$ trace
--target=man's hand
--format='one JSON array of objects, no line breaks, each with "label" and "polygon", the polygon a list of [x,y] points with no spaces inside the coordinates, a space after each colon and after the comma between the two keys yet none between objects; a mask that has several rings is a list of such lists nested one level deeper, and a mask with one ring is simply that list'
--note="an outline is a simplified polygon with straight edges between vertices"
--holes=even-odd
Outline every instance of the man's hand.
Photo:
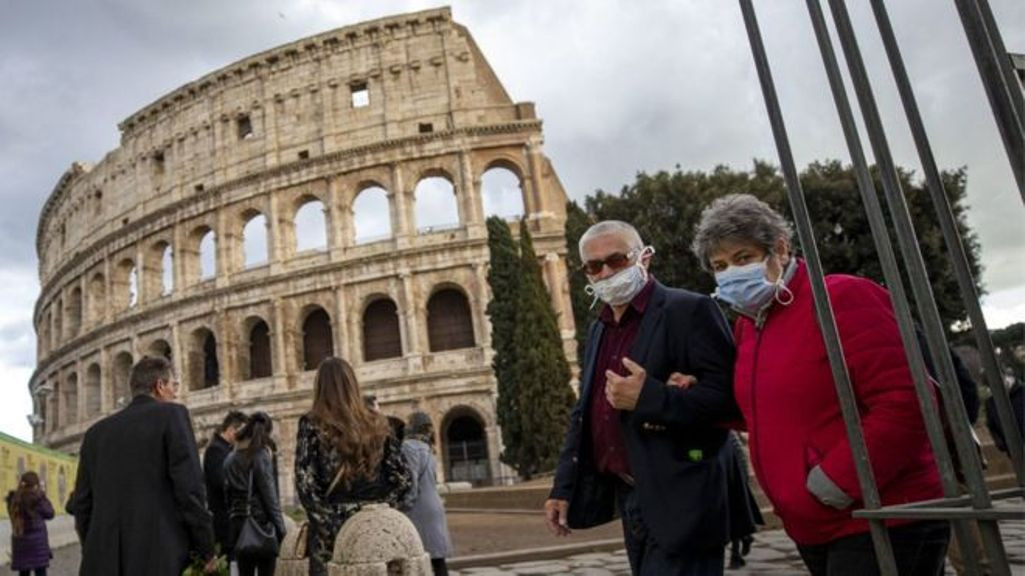
[{"label": "man's hand", "polygon": [[629,372],[628,376],[621,376],[610,370],[606,370],[606,385],[605,390],[607,399],[610,405],[617,409],[624,410],[633,410],[636,406],[642,388],[646,378],[646,372],[644,368],[627,357],[623,357],[623,365]]},{"label": "man's hand", "polygon": [[672,386],[681,388],[685,390],[690,388],[692,386],[697,384],[697,380],[695,376],[682,374],[678,372],[673,372],[670,376],[666,386]]},{"label": "man's hand", "polygon": [[547,526],[554,536],[568,536],[571,532],[567,523],[568,501],[556,499],[547,499],[544,505],[544,508]]}]

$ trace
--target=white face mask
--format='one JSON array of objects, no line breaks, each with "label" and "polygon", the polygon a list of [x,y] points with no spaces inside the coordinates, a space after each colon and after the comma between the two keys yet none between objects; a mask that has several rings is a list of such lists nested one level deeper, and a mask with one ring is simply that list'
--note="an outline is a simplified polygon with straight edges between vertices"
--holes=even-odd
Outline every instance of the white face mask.
[{"label": "white face mask", "polygon": [[604,279],[593,281],[585,288],[585,292],[595,298],[591,307],[599,300],[614,306],[627,304],[643,289],[648,279],[648,273],[642,262],[643,257],[654,253],[654,249],[649,246],[641,250],[636,262],[613,275]]}]

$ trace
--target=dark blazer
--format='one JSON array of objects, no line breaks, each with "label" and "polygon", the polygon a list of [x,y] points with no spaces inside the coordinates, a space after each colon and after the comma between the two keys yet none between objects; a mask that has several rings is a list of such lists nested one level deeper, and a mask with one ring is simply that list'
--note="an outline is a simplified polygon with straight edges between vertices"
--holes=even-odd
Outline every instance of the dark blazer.
[{"label": "dark blazer", "polygon": [[[735,353],[727,321],[711,298],[682,290],[668,288],[656,282],[629,357],[646,368],[647,376],[634,411],[620,411],[621,426],[643,517],[654,539],[668,552],[681,552],[721,546],[727,542],[729,529],[725,472],[718,456],[728,431],[714,423],[740,418],[733,394],[732,371]],[[569,501],[568,522],[571,528],[586,528],[610,521],[615,515],[615,479],[597,473],[593,461],[589,418],[593,370],[604,327],[598,320],[590,328],[580,384],[580,398],[574,408],[550,497]],[[688,390],[665,385],[670,374],[675,371],[695,376],[699,382]]]},{"label": "dark blazer", "polygon": [[[224,463],[224,486],[223,490],[232,527],[230,535],[232,541],[237,540],[239,531],[248,511],[263,527],[272,528],[280,541],[284,538],[286,530],[282,515],[275,477],[275,469],[270,450],[264,450],[256,454],[250,463],[243,453],[236,450],[231,453]],[[250,477],[252,481],[252,486],[250,491]]]},{"label": "dark blazer", "polygon": [[215,434],[204,452],[203,459],[203,470],[209,509],[213,516],[213,523],[215,540],[220,546],[220,550],[225,553],[230,553],[234,543],[229,537],[229,521],[225,493],[225,476],[223,467],[225,460],[232,450],[232,446],[218,434]]},{"label": "dark blazer", "polygon": [[187,408],[178,404],[160,402],[147,395],[139,395],[122,410],[94,424],[86,433],[82,443],[77,479],[70,507],[82,545],[81,576],[132,576],[142,574],[153,576],[180,576],[193,553],[205,559],[213,554],[212,518],[206,507],[206,499],[198,452]]}]

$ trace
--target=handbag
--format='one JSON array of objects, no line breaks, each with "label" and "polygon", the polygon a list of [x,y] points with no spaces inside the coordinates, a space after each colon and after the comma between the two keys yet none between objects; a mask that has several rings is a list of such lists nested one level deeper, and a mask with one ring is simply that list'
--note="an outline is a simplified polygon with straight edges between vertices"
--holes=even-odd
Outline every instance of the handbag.
[{"label": "handbag", "polygon": [[246,515],[235,544],[234,553],[238,556],[265,557],[277,556],[279,552],[279,543],[273,526],[267,527],[262,525],[252,516],[251,509],[252,481],[252,468],[249,473],[246,506]]}]

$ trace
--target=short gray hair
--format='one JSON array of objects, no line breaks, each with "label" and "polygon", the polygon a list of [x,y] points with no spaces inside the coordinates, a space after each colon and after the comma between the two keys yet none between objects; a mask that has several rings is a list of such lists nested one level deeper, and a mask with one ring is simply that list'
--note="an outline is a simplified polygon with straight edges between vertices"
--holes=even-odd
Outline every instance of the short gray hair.
[{"label": "short gray hair", "polygon": [[793,233],[790,224],[776,211],[767,204],[750,194],[730,194],[716,199],[703,210],[690,247],[704,270],[710,271],[709,256],[725,241],[743,242],[752,243],[768,253],[774,249],[778,240],[783,237],[789,244]]},{"label": "short gray hair", "polygon": [[584,245],[591,240],[601,236],[612,235],[616,235],[626,242],[630,250],[638,250],[644,247],[643,241],[637,230],[630,224],[622,221],[614,220],[607,220],[596,223],[588,228],[580,238],[578,244],[578,248],[581,258],[584,258],[583,251]]}]

